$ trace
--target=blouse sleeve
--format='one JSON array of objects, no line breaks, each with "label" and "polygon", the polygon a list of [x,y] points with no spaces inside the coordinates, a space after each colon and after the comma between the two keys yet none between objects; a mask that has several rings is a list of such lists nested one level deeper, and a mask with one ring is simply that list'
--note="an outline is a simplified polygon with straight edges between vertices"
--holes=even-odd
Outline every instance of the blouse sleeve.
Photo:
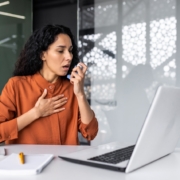
[{"label": "blouse sleeve", "polygon": [[89,124],[84,124],[81,120],[81,118],[78,119],[79,130],[84,138],[85,138],[89,141],[94,139],[96,137],[98,130],[98,122],[95,116],[94,112],[93,111],[94,116],[93,114],[93,118]]},{"label": "blouse sleeve", "polygon": [[0,98],[0,142],[2,142],[8,140],[16,139],[18,136],[17,120],[15,117],[16,112],[15,99],[15,95],[13,87],[13,81],[10,79],[2,91]]}]

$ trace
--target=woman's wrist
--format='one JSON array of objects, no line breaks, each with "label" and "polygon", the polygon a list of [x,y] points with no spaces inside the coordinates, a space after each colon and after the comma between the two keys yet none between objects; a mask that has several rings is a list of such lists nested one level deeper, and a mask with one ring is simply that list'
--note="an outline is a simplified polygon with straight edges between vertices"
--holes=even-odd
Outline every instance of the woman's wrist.
[{"label": "woman's wrist", "polygon": [[23,114],[17,118],[18,130],[19,131],[34,121],[40,117],[39,115],[36,107],[35,107],[31,109],[27,112]]},{"label": "woman's wrist", "polygon": [[34,119],[33,117],[34,121],[35,120],[39,118],[40,118],[40,113],[37,107],[35,107],[31,109],[33,114]]},{"label": "woman's wrist", "polygon": [[84,100],[86,97],[84,93],[81,94],[77,95],[76,96],[78,100]]}]

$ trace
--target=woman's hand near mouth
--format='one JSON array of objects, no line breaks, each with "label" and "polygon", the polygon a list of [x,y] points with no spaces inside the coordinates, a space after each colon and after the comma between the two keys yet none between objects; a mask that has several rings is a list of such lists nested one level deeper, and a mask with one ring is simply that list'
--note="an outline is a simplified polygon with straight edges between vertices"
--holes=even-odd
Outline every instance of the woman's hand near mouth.
[{"label": "woman's hand near mouth", "polygon": [[70,81],[74,86],[74,92],[77,98],[79,109],[81,120],[84,124],[89,124],[93,118],[94,114],[90,107],[90,106],[86,98],[84,91],[84,82],[85,74],[87,70],[87,66],[81,62],[72,70]]},{"label": "woman's hand near mouth", "polygon": [[83,96],[85,95],[84,90],[84,82],[85,74],[87,70],[87,66],[84,63],[80,62],[75,68],[73,68],[71,75],[70,81],[74,86],[74,92],[76,96]]}]

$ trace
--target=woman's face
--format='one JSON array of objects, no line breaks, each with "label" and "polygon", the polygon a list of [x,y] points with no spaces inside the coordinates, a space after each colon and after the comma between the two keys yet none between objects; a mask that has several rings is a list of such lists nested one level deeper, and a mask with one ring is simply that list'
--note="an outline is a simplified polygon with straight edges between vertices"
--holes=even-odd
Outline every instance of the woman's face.
[{"label": "woman's face", "polygon": [[71,40],[69,36],[65,34],[58,34],[54,42],[49,46],[47,50],[43,52],[41,59],[43,60],[43,66],[42,70],[53,75],[63,76],[67,75],[67,73],[70,67],[72,60],[73,57],[72,50],[73,49]]}]

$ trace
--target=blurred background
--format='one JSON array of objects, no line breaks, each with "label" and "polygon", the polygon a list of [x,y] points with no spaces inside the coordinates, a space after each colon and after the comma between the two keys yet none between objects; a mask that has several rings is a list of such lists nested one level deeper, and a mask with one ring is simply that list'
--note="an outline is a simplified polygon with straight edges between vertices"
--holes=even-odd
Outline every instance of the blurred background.
[{"label": "blurred background", "polygon": [[[179,40],[180,27],[178,17],[180,17],[180,1],[176,0],[8,0],[0,0],[0,92],[7,81],[12,75],[14,65],[25,42],[34,30],[48,23],[55,23],[64,25],[70,27],[78,44],[80,60],[88,66],[88,70],[86,76],[84,89],[89,102],[96,115],[99,122],[99,131],[97,137],[91,142],[91,145],[97,145],[115,141],[135,143],[139,134],[156,91],[159,85],[180,86],[180,60],[177,59],[180,57],[180,38]],[[81,144],[90,144],[84,139],[79,135]]]}]

